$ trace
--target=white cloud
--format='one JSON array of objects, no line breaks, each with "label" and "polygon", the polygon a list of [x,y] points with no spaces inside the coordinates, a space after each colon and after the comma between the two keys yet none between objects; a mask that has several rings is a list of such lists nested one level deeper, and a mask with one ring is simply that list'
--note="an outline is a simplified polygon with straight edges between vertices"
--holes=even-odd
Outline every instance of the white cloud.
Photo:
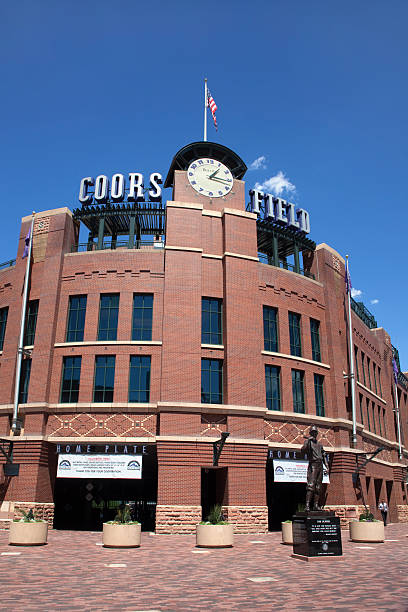
[{"label": "white cloud", "polygon": [[280,196],[283,192],[292,193],[296,191],[296,187],[285,175],[282,171],[278,171],[278,173],[261,183],[256,183],[254,188],[268,193],[272,193],[275,195]]},{"label": "white cloud", "polygon": [[363,292],[360,290],[359,289],[351,288],[351,296],[354,298],[359,297],[361,296]]},{"label": "white cloud", "polygon": [[370,302],[370,304],[374,305],[379,303],[379,300],[377,299],[372,299]]},{"label": "white cloud", "polygon": [[260,156],[251,163],[249,167],[249,170],[253,170],[266,169],[266,157],[264,156]]}]

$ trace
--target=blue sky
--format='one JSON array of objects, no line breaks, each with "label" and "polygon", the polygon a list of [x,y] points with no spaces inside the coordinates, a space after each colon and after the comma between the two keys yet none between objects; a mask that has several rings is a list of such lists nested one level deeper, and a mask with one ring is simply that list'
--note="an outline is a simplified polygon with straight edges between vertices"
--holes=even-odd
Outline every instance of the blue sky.
[{"label": "blue sky", "polygon": [[174,153],[187,143],[203,139],[203,80],[205,76],[217,104],[218,134],[209,121],[208,139],[222,143],[237,152],[249,166],[257,159],[265,158],[245,176],[248,188],[271,179],[275,189],[310,212],[312,240],[328,243],[344,256],[348,252],[353,286],[400,351],[402,368],[408,370],[408,333],[406,323],[406,255],[407,81],[406,77],[408,4],[404,1],[277,1],[163,2],[72,0],[17,1],[1,5],[1,157],[2,234],[0,262],[15,257],[20,218],[32,212],[63,206],[76,207],[80,178],[89,175],[160,171],[165,177]]}]

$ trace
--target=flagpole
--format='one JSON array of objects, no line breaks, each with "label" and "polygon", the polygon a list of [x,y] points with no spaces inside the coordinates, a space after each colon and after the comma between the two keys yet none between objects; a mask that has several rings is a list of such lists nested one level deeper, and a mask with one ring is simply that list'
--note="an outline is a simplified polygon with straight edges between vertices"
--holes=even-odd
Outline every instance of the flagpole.
[{"label": "flagpole", "polygon": [[35,216],[35,212],[33,210],[30,229],[30,237],[25,276],[24,285],[23,299],[21,313],[20,333],[17,353],[16,376],[15,381],[14,402],[14,406],[12,422],[12,430],[14,434],[19,430],[18,421],[18,409],[22,358],[24,350],[23,346],[24,342],[24,335],[26,312],[30,270],[33,235],[33,229]]},{"label": "flagpole", "polygon": [[398,399],[397,380],[397,376],[394,371],[394,383],[395,405],[395,411],[397,424],[398,446],[398,453],[399,459],[402,459],[402,451],[401,434],[400,423],[399,404]]},{"label": "flagpole", "polygon": [[207,140],[207,108],[208,104],[207,85],[207,78],[205,78],[204,97],[205,95],[204,108],[204,142],[208,141]]},{"label": "flagpole", "polygon": [[352,442],[353,446],[357,446],[356,423],[355,389],[354,357],[353,348],[352,322],[351,315],[351,292],[348,262],[348,255],[346,255],[346,271],[347,285],[348,307],[348,316],[349,338],[349,347],[350,379],[352,410]]}]

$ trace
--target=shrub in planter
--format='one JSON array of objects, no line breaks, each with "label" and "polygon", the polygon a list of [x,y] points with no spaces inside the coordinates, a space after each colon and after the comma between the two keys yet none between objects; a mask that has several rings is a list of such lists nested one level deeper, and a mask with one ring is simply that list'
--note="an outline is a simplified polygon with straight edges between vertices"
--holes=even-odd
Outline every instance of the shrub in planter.
[{"label": "shrub in planter", "polygon": [[349,524],[350,537],[353,542],[384,542],[385,537],[384,526],[382,521],[375,520],[373,514],[366,510],[360,517],[358,521],[351,521]]},{"label": "shrub in planter", "polygon": [[288,545],[293,545],[293,535],[292,522],[291,520],[287,520],[281,523],[282,527],[282,543]]},{"label": "shrub in planter", "polygon": [[41,519],[36,519],[32,509],[27,512],[20,510],[22,517],[21,519],[14,519],[10,525],[9,536],[9,544],[17,546],[35,546],[44,545],[47,543],[48,527],[48,523]]},{"label": "shrub in planter", "polygon": [[217,504],[211,510],[207,520],[202,522],[196,526],[196,546],[200,547],[217,548],[232,547],[234,542],[234,532],[233,525],[224,520],[224,518],[221,505]]},{"label": "shrub in planter", "polygon": [[139,547],[141,542],[141,525],[138,521],[134,521],[131,516],[130,506],[128,504],[118,507],[118,512],[114,519],[103,524],[103,546],[111,548],[126,548]]}]

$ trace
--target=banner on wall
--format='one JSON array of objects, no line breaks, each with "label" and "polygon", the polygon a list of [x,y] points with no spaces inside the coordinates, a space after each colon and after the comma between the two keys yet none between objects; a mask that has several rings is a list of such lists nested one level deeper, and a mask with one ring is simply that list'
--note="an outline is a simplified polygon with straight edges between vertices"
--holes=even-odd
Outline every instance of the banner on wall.
[{"label": "banner on wall", "polygon": [[58,460],[57,477],[62,478],[102,478],[125,479],[142,479],[142,455],[122,455],[98,454],[88,455],[58,454]]},{"label": "banner on wall", "polygon": [[[297,461],[280,459],[273,459],[274,482],[282,482],[303,483],[307,483],[307,478],[308,460],[301,460]],[[330,483],[329,475],[326,469],[324,467],[323,476],[323,483]]]}]

